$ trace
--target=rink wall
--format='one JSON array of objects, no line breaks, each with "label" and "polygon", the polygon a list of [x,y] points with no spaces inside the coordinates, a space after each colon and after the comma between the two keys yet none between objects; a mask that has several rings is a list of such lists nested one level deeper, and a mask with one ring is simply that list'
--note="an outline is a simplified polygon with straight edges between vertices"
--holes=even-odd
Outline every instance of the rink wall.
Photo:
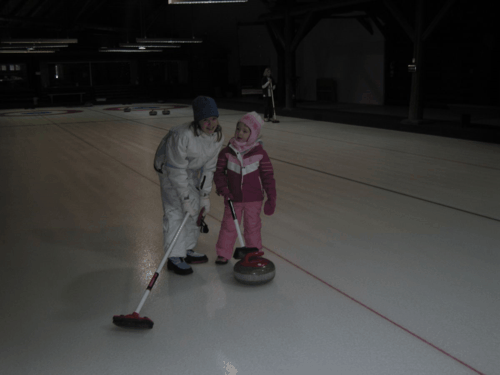
[{"label": "rink wall", "polygon": [[[372,36],[354,17],[345,19],[323,19],[309,32],[299,45],[296,51],[296,100],[315,101],[326,98],[335,102],[384,105],[384,38],[374,25]],[[247,71],[258,79],[259,75],[251,71],[253,67],[258,68],[268,65],[272,67],[274,76],[277,77],[279,68],[276,52],[266,29],[263,25],[239,27],[239,61],[242,72]],[[322,97],[318,85],[322,82],[334,82],[334,92],[331,97],[327,94]]]},{"label": "rink wall", "polygon": [[318,79],[332,79],[336,84],[336,101],[343,103],[354,103],[382,105],[384,100],[384,40],[382,35],[375,27],[373,36],[357,21],[353,19],[324,19],[303,39],[297,50],[296,57],[296,69],[298,77],[298,97],[303,100],[318,100]]}]

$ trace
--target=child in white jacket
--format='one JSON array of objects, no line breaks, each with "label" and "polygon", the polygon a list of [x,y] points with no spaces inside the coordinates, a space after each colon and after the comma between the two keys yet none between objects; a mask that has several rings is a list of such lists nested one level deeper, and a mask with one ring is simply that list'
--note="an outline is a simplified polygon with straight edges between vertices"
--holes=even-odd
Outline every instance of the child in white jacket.
[{"label": "child in white jacket", "polygon": [[186,213],[191,214],[180,234],[168,260],[167,268],[182,276],[193,272],[189,264],[204,263],[208,261],[207,256],[194,251],[200,232],[196,222],[201,208],[205,208],[205,215],[209,211],[210,205],[209,195],[212,189],[213,177],[217,161],[217,157],[222,147],[224,139],[218,120],[219,114],[215,101],[209,97],[199,96],[193,102],[193,108],[194,120],[172,128],[159,144],[155,157],[155,168],[159,175],[164,214],[163,218],[164,250],[167,250]]}]

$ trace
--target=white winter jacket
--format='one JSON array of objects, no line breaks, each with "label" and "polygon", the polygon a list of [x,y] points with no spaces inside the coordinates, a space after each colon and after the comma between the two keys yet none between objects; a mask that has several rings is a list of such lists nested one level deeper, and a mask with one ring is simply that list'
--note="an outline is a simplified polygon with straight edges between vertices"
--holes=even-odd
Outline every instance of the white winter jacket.
[{"label": "white winter jacket", "polygon": [[207,196],[211,193],[214,172],[216,168],[217,158],[224,141],[224,137],[217,143],[217,134],[208,135],[202,132],[197,137],[190,127],[191,121],[172,128],[162,140],[157,149],[155,156],[154,166],[158,173],[166,174],[173,188],[175,188],[180,198],[188,197],[190,191],[189,186],[199,189],[201,196]]}]

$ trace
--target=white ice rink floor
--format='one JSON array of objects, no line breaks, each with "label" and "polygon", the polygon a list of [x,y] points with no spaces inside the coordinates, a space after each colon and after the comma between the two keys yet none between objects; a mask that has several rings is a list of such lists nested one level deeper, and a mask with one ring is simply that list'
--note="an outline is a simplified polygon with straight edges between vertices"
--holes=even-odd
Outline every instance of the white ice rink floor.
[{"label": "white ice rink floor", "polygon": [[[158,179],[151,163],[159,141],[171,127],[192,119],[191,107],[171,109],[171,115],[148,116],[148,110],[107,110],[114,105],[101,105],[66,114],[67,108],[0,111],[0,247],[1,318],[0,323],[0,375],[106,374],[251,375],[433,375],[500,374],[500,145],[331,123],[281,117],[278,124],[267,123],[263,129],[264,146],[273,161],[278,193],[277,212],[272,216],[263,216],[264,255],[277,265],[275,280],[262,286],[245,286],[233,280],[233,260],[226,266],[215,265],[215,249],[223,208],[223,200],[212,193],[212,207],[207,222],[211,232],[201,235],[197,250],[210,256],[209,264],[193,265],[194,273],[186,277],[163,271],[141,313],[156,322],[152,330],[129,330],[112,325],[112,315],[129,314],[135,309],[162,257],[162,208]],[[220,109],[220,122],[228,141],[242,112]]]}]

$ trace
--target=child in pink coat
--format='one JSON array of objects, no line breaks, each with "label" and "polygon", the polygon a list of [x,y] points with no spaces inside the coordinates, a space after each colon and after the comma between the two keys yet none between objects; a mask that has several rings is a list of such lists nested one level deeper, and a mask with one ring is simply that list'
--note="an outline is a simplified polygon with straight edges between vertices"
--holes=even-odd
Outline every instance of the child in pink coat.
[{"label": "child in pink coat", "polygon": [[255,112],[245,114],[238,122],[234,137],[230,139],[228,146],[221,150],[219,154],[214,179],[218,195],[223,195],[225,202],[225,209],[218,240],[216,246],[217,256],[216,264],[226,264],[231,257],[237,236],[237,232],[227,200],[231,199],[240,224],[243,216],[244,224],[244,238],[246,247],[262,248],[261,233],[261,221],[260,214],[264,198],[264,190],[268,199],[264,205],[264,214],[271,215],[275,212],[277,198],[273,167],[267,153],[263,148],[259,137],[261,128],[265,121]]}]

